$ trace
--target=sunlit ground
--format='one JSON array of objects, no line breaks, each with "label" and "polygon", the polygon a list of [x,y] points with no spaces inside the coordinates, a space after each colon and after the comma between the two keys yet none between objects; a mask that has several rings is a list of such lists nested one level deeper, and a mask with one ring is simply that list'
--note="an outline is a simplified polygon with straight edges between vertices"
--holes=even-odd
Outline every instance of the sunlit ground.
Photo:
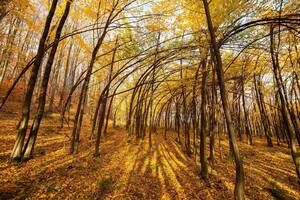
[{"label": "sunlit ground", "polygon": [[[94,143],[88,141],[89,135],[89,127],[84,127],[81,137],[80,153],[76,155],[68,155],[70,127],[59,129],[59,119],[56,114],[44,120],[41,129],[34,154],[35,158],[19,166],[8,163],[9,154],[12,147],[16,133],[15,126],[17,117],[13,114],[1,114],[0,143],[0,199],[7,198],[17,198],[72,199],[76,198],[85,199],[105,198],[110,199],[232,199],[234,184],[234,161],[229,158],[227,141],[223,137],[221,141],[222,161],[219,152],[218,137],[216,141],[216,162],[215,169],[209,168],[209,183],[206,183],[199,178],[199,155],[189,157],[184,153],[184,149],[175,140],[176,134],[169,132],[167,141],[164,140],[163,133],[153,134],[152,149],[149,149],[148,137],[143,141],[128,140],[126,131],[122,129],[109,129],[107,138],[102,139],[100,158],[93,158]],[[300,199],[299,187],[292,160],[287,147],[281,146],[267,147],[264,139],[256,138],[252,147],[245,143],[239,143],[243,157],[246,176],[246,195],[248,199],[273,199],[269,190],[273,183],[277,185],[288,194],[296,199]]]}]

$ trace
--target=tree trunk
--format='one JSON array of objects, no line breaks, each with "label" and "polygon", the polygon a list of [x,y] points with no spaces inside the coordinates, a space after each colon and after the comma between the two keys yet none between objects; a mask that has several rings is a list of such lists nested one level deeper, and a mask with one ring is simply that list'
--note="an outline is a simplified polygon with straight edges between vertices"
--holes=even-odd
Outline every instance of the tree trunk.
[{"label": "tree trunk", "polygon": [[61,49],[61,50],[58,57],[58,62],[57,60],[53,75],[51,83],[50,97],[48,109],[48,112],[53,112],[53,109],[56,91],[57,89],[57,83],[59,75],[60,68],[63,56],[63,49]]},{"label": "tree trunk", "polygon": [[34,146],[38,133],[39,128],[44,112],[46,99],[48,84],[54,59],[58,46],[58,42],[60,38],[63,27],[67,19],[69,13],[72,0],[71,0],[66,3],[66,5],[65,10],[63,15],[61,18],[56,32],[54,44],[49,55],[45,69],[40,93],[39,98],[39,103],[37,112],[26,144],[24,150],[23,160],[25,160],[29,159],[32,155],[32,153]]},{"label": "tree trunk", "polygon": [[[290,147],[292,156],[295,166],[299,181],[300,181],[300,158],[298,154],[296,145],[295,140],[295,133],[293,129],[288,111],[288,106],[287,99],[285,99],[284,92],[283,90],[285,90],[280,73],[279,67],[278,52],[278,48],[276,53],[274,47],[275,45],[273,29],[273,25],[271,25],[270,32],[270,52],[272,60],[273,71],[275,79],[278,89],[279,98],[281,103],[281,111],[286,130],[288,134],[290,142]],[[278,41],[278,47],[280,42],[280,41]],[[280,36],[279,35],[279,40],[280,40]]]},{"label": "tree trunk", "polygon": [[263,94],[261,90],[262,85],[260,76],[257,76],[254,72],[254,81],[256,93],[256,98],[258,106],[260,112],[261,120],[265,134],[265,135],[267,139],[267,143],[269,147],[273,147],[271,136],[269,119],[267,113],[266,109],[265,108],[264,102],[264,98]]},{"label": "tree trunk", "polygon": [[68,51],[66,62],[65,70],[64,74],[64,78],[63,82],[62,89],[59,102],[58,106],[58,110],[61,111],[62,109],[63,101],[65,96],[67,92],[66,89],[69,76],[70,68],[70,63],[71,53],[73,46],[73,42],[71,41]]},{"label": "tree trunk", "polygon": [[212,168],[214,168],[215,152],[215,134],[214,132],[216,124],[215,115],[215,102],[216,96],[215,79],[215,72],[213,69],[212,81],[211,98],[211,108],[210,121],[209,125],[210,123],[210,151],[209,162]]},{"label": "tree trunk", "polygon": [[242,79],[242,102],[243,106],[244,116],[245,122],[244,120],[245,125],[245,129],[247,137],[247,140],[250,145],[254,144],[253,143],[252,139],[252,135],[250,131],[249,124],[250,122],[249,121],[248,112],[246,108],[245,93],[245,67],[243,64]]},{"label": "tree trunk", "polygon": [[207,0],[202,0],[204,5],[207,21],[208,28],[210,33],[212,48],[213,46],[213,53],[215,58],[216,66],[216,70],[219,83],[220,91],[223,107],[224,112],[228,128],[229,136],[232,143],[233,149],[232,148],[235,159],[236,167],[236,177],[235,190],[234,195],[236,200],[241,200],[245,199],[244,194],[244,189],[245,185],[244,181],[244,172],[242,159],[241,159],[238,146],[236,141],[236,137],[233,126],[229,108],[227,91],[225,85],[224,74],[222,66],[222,61],[220,51],[217,43],[213,25],[212,22],[208,4]]},{"label": "tree trunk", "polygon": [[53,0],[51,6],[49,13],[47,17],[43,33],[39,43],[38,51],[37,52],[36,59],[33,66],[30,77],[27,87],[27,91],[25,97],[22,109],[22,116],[20,121],[20,125],[18,130],[18,134],[11,154],[11,159],[15,161],[20,161],[22,155],[21,155],[24,143],[26,133],[29,119],[30,115],[30,108],[32,97],[36,83],[37,78],[40,67],[41,66],[45,50],[45,45],[46,41],[49,31],[51,23],[52,20],[55,12],[58,0]]},{"label": "tree trunk", "polygon": [[206,158],[206,128],[207,122],[206,117],[207,119],[206,102],[206,98],[207,98],[206,94],[207,90],[206,89],[207,75],[208,75],[207,71],[206,60],[203,59],[201,62],[202,70],[202,75],[201,94],[201,129],[200,148],[200,159],[201,169],[200,174],[202,178],[206,181],[208,180],[208,168]]},{"label": "tree trunk", "polygon": [[80,98],[77,107],[77,111],[76,111],[74,127],[73,127],[71,139],[70,153],[77,153],[78,149],[79,136],[84,113],[84,109],[86,101],[88,89],[89,84],[94,64],[96,60],[97,54],[102,44],[107,32],[108,27],[111,22],[110,20],[111,14],[110,16],[107,20],[105,26],[101,35],[99,39],[98,37],[97,43],[94,49],[93,50],[90,62],[88,66],[85,78],[83,84],[82,89],[80,94]]}]

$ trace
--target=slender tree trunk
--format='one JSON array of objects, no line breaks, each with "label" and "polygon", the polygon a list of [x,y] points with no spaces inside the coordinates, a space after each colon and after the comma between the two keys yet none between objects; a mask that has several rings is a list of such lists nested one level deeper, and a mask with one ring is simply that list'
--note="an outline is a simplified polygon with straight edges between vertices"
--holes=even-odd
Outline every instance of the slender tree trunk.
[{"label": "slender tree trunk", "polygon": [[72,51],[73,46],[73,42],[71,41],[68,51],[66,62],[65,70],[64,74],[64,78],[63,82],[62,89],[59,102],[58,106],[58,110],[61,111],[62,109],[63,101],[65,96],[67,92],[66,89],[68,88],[66,88],[69,76],[70,66],[71,53]]},{"label": "slender tree trunk", "polygon": [[90,62],[88,67],[87,70],[80,95],[80,98],[77,107],[77,109],[75,117],[75,121],[72,133],[71,140],[70,153],[77,153],[78,149],[78,141],[80,140],[75,138],[79,138],[80,131],[81,129],[81,125],[84,113],[84,109],[87,97],[88,88],[94,64],[96,60],[97,54],[102,44],[107,32],[108,27],[111,22],[110,20],[111,14],[110,16],[107,20],[105,26],[101,35],[97,41],[97,43],[94,49],[93,50]]},{"label": "slender tree trunk", "polygon": [[[275,45],[273,29],[273,25],[271,25],[270,32],[270,52],[272,60],[273,70],[274,75],[275,79],[278,89],[279,98],[281,103],[281,111],[286,130],[288,134],[290,142],[290,147],[292,156],[295,166],[299,181],[300,183],[300,158],[298,154],[296,145],[295,140],[295,133],[293,129],[288,111],[288,106],[287,99],[285,99],[284,92],[285,89],[282,81],[279,69],[278,51],[278,48],[276,53],[275,50]],[[278,47],[280,42],[280,41],[278,41]],[[279,40],[280,40],[280,36],[279,35]]]},{"label": "slender tree trunk", "polygon": [[235,159],[236,167],[236,177],[235,190],[234,195],[236,200],[241,200],[245,199],[244,193],[244,189],[245,185],[243,164],[242,159],[240,156],[239,149],[236,141],[236,137],[232,123],[232,121],[230,113],[228,101],[228,97],[225,85],[224,74],[222,66],[222,61],[220,52],[216,39],[213,25],[209,9],[209,6],[207,0],[202,0],[203,2],[206,15],[208,28],[210,33],[211,41],[213,49],[213,53],[215,58],[216,66],[216,70],[219,83],[220,91],[223,107],[224,112],[228,128],[229,136],[230,139],[232,143],[233,149],[232,148]]},{"label": "slender tree trunk", "polygon": [[[6,49],[4,51],[4,57],[5,55],[4,61],[4,65],[2,66],[3,70],[2,75],[0,72],[0,86],[1,86],[4,79],[7,73],[7,71],[8,67],[11,62],[11,58],[13,54],[13,50],[12,49],[15,44],[15,40],[19,27],[20,23],[21,25],[21,19],[20,21],[17,17],[16,19],[14,19],[11,25],[12,26],[9,31],[8,36],[8,40],[6,45],[7,45]],[[17,27],[12,27],[15,26]]]},{"label": "slender tree trunk", "polygon": [[181,143],[180,135],[181,125],[181,116],[180,111],[181,111],[180,107],[179,102],[180,99],[178,97],[175,103],[176,108],[174,109],[176,109],[175,114],[175,129],[177,133],[177,141],[180,145]]},{"label": "slender tree trunk", "polygon": [[61,50],[58,57],[58,62],[57,60],[56,65],[54,70],[54,74],[53,74],[51,87],[50,94],[50,98],[49,103],[48,112],[53,112],[53,108],[54,104],[55,96],[57,88],[57,83],[59,75],[60,68],[63,56],[63,49],[61,49]]},{"label": "slender tree trunk", "polygon": [[18,130],[18,134],[11,154],[11,159],[17,161],[21,159],[22,155],[21,155],[23,148],[26,132],[30,115],[30,108],[32,97],[36,83],[37,78],[39,70],[41,66],[45,50],[45,45],[48,34],[50,29],[51,23],[52,20],[55,12],[58,0],[53,0],[51,6],[49,13],[47,17],[43,33],[39,43],[38,51],[37,52],[36,59],[32,68],[32,69],[29,81],[27,86],[27,90],[24,101],[22,109],[22,116],[20,121],[20,125]]},{"label": "slender tree trunk", "polygon": [[201,94],[201,129],[200,148],[200,159],[201,169],[200,174],[202,178],[206,181],[208,180],[208,169],[206,157],[206,128],[207,122],[206,117],[207,119],[206,102],[206,91],[207,93],[206,86],[208,72],[207,71],[206,61],[204,59],[201,61],[202,71],[202,75]]},{"label": "slender tree trunk", "polygon": [[71,0],[66,3],[66,5],[65,10],[63,15],[61,18],[56,32],[54,44],[49,55],[45,69],[43,78],[39,98],[39,103],[37,113],[34,120],[26,145],[25,144],[23,159],[25,160],[29,159],[32,155],[32,153],[34,146],[38,133],[39,128],[44,112],[46,99],[48,84],[54,59],[58,46],[58,42],[60,38],[63,27],[67,19],[69,13],[72,0]]},{"label": "slender tree trunk", "polygon": [[[118,39],[117,37],[115,44],[115,46],[112,57],[112,62],[110,71],[108,87],[107,96],[108,98],[109,92],[109,88],[110,86],[113,73],[113,68],[115,60],[115,56],[117,51],[118,45]],[[109,117],[113,101],[114,97],[113,95],[110,100],[110,101],[107,114],[106,116],[104,132],[104,136],[108,135],[107,134],[107,130]],[[114,95],[116,91],[117,90],[115,90]]]},{"label": "slender tree trunk", "polygon": [[264,102],[264,98],[263,94],[261,90],[262,85],[260,76],[257,76],[255,73],[254,75],[254,81],[256,93],[256,98],[258,106],[260,112],[261,120],[265,134],[265,135],[267,139],[267,143],[269,147],[273,147],[271,136],[269,119],[268,118],[267,112],[265,108]]},{"label": "slender tree trunk", "polygon": [[244,121],[245,125],[245,129],[246,133],[248,139],[247,140],[251,146],[253,144],[252,137],[252,135],[250,131],[249,124],[250,122],[249,121],[248,112],[246,108],[245,93],[245,68],[243,65],[242,81],[242,99],[244,115],[245,123]]},{"label": "slender tree trunk", "polygon": [[215,103],[216,95],[215,89],[216,91],[215,84],[215,72],[213,69],[212,81],[211,98],[211,106],[210,123],[210,151],[209,162],[212,168],[214,168],[215,152],[215,128],[216,124],[215,115]]},{"label": "slender tree trunk", "polygon": [[199,133],[199,126],[197,114],[197,108],[196,91],[196,87],[198,83],[199,71],[201,67],[201,64],[199,64],[199,65],[196,72],[194,80],[193,88],[192,105],[192,113],[193,131],[193,145],[195,158],[196,158],[197,152],[196,144],[197,136]]}]

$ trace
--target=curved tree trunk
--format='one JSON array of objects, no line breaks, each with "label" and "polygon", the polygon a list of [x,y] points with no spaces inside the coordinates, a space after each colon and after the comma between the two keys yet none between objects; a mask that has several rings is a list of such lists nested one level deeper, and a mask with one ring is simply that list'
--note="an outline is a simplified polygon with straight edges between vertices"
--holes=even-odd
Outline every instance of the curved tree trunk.
[{"label": "curved tree trunk", "polygon": [[20,161],[24,143],[26,133],[29,119],[30,115],[30,110],[31,102],[38,75],[39,70],[41,66],[45,50],[45,45],[46,41],[50,28],[51,24],[57,5],[58,0],[53,0],[51,6],[49,13],[47,17],[43,33],[39,43],[38,51],[37,52],[36,59],[33,66],[28,84],[26,93],[22,109],[22,116],[20,121],[20,125],[18,130],[18,134],[11,154],[11,159],[16,161]]},{"label": "curved tree trunk", "polygon": [[[298,154],[295,139],[296,139],[295,132],[291,123],[291,121],[288,110],[288,106],[287,99],[285,99],[284,90],[285,90],[280,73],[279,66],[278,53],[278,48],[276,53],[275,51],[275,42],[273,30],[273,25],[271,25],[270,32],[270,52],[272,60],[273,70],[274,75],[276,83],[278,88],[278,92],[281,105],[281,111],[286,130],[290,141],[290,147],[292,156],[295,166],[299,181],[300,181],[300,158]],[[280,43],[280,41],[277,42]],[[280,35],[279,38],[280,40]]]},{"label": "curved tree trunk", "polygon": [[225,85],[224,74],[222,64],[222,60],[219,48],[217,43],[213,25],[209,9],[209,6],[207,0],[202,0],[204,7],[206,15],[208,28],[210,33],[212,48],[213,46],[213,54],[215,58],[216,66],[216,70],[219,83],[220,91],[222,102],[224,112],[228,128],[229,136],[230,139],[232,143],[232,148],[235,160],[236,166],[236,177],[235,190],[234,194],[236,200],[241,200],[245,199],[244,191],[245,185],[243,164],[242,159],[240,156],[239,149],[236,140],[236,136],[232,122],[232,121],[229,108],[227,91]]},{"label": "curved tree trunk", "polygon": [[56,33],[55,40],[55,42],[51,50],[45,69],[43,77],[41,89],[39,97],[39,103],[37,113],[34,120],[28,139],[25,146],[24,151],[23,159],[25,160],[29,159],[32,155],[32,153],[34,146],[38,133],[39,127],[44,113],[48,84],[54,59],[58,45],[58,41],[61,35],[62,30],[65,23],[67,19],[69,13],[72,0],[71,0],[66,3],[66,5],[65,10],[63,15],[60,20]]}]

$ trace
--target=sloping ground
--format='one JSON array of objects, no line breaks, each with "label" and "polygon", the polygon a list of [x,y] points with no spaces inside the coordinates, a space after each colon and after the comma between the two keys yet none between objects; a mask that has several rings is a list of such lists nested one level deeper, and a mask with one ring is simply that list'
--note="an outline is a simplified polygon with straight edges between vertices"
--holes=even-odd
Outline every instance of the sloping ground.
[{"label": "sloping ground", "polygon": [[[169,132],[167,141],[163,140],[162,134],[154,134],[152,148],[149,149],[148,138],[138,142],[134,141],[128,142],[126,130],[120,129],[110,129],[107,138],[102,138],[101,149],[101,157],[93,158],[94,142],[87,141],[90,135],[90,127],[83,127],[81,138],[80,153],[76,155],[68,155],[70,129],[66,127],[59,130],[59,115],[53,114],[43,120],[35,150],[34,159],[20,165],[13,165],[8,162],[10,151],[13,145],[16,132],[15,128],[17,123],[18,114],[8,110],[15,110],[15,105],[10,104],[6,110],[0,112],[0,199],[102,199],[226,199],[232,199],[234,183],[234,161],[228,157],[228,147],[227,140],[221,140],[222,160],[219,154],[218,141],[216,141],[216,165],[215,170],[209,169],[210,177],[210,183],[204,183],[199,177],[199,155],[188,157],[181,146],[175,140],[176,134]],[[248,199],[273,199],[269,189],[274,183],[281,188],[283,192],[296,199],[300,199],[300,189],[289,150],[286,146],[275,146],[271,148],[267,147],[264,140],[255,137],[254,146],[250,146],[244,143],[239,143],[244,161],[246,180],[246,194]]]}]

